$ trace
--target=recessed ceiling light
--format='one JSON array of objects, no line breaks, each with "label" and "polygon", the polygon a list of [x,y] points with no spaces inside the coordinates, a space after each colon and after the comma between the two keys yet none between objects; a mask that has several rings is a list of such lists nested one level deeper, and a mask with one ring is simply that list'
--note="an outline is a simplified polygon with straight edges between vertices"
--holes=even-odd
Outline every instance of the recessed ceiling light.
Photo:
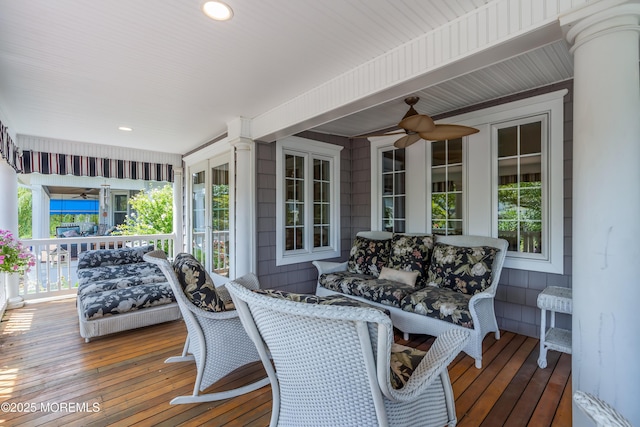
[{"label": "recessed ceiling light", "polygon": [[206,15],[212,19],[220,21],[225,21],[231,19],[233,15],[233,11],[228,5],[223,2],[219,1],[208,1],[202,6],[203,11]]},{"label": "recessed ceiling light", "polygon": [[121,126],[117,128],[122,131],[126,131],[129,132],[133,130],[133,128],[126,126]]}]

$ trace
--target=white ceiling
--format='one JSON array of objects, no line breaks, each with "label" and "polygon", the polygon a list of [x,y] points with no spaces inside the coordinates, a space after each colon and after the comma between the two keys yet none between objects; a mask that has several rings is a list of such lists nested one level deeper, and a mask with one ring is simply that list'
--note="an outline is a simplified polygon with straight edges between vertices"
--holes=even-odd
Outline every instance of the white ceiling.
[{"label": "white ceiling", "polygon": [[[236,14],[230,22],[214,22],[200,12],[201,0],[158,1],[154,0],[18,0],[0,2],[0,114],[13,133],[183,154],[225,133],[229,121],[238,117],[253,118],[488,2],[484,0],[328,0],[321,2],[309,0],[227,0]],[[565,43],[561,41],[415,93],[422,98],[416,109],[420,112],[434,115],[571,78],[572,62]],[[401,98],[315,128],[321,132],[350,136],[393,126],[408,109]],[[116,130],[122,124],[134,128],[133,133]]]}]

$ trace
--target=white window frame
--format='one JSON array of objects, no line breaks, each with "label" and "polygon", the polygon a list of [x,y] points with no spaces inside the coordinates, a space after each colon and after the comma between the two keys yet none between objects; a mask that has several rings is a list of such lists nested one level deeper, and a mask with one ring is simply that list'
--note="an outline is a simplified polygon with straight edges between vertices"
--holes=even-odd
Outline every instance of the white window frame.
[{"label": "white window frame", "polygon": [[[276,266],[340,257],[340,153],[343,147],[336,145],[293,136],[276,141]],[[284,158],[285,154],[289,154],[304,157],[305,161],[305,249],[290,251],[285,251],[285,212],[284,208],[285,200],[284,170],[285,166]],[[331,220],[330,243],[329,247],[313,248],[313,169],[311,160],[315,158],[330,161],[330,171],[331,179],[330,192]]]}]

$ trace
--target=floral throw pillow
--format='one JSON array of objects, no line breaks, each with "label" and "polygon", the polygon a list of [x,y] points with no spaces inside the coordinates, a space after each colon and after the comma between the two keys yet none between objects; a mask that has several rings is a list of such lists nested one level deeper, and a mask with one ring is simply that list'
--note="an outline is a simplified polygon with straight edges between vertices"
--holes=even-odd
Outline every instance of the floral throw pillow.
[{"label": "floral throw pillow", "polygon": [[391,239],[383,240],[375,240],[357,236],[350,251],[350,255],[347,266],[348,271],[354,273],[370,275],[374,277],[378,277],[383,267],[387,264]]},{"label": "floral throw pillow", "polygon": [[173,264],[173,268],[180,284],[187,298],[195,305],[200,308],[208,311],[217,312],[226,311],[225,302],[220,298],[216,290],[213,282],[203,266],[191,254],[181,253],[175,257]]},{"label": "floral throw pillow", "polygon": [[427,276],[427,285],[451,289],[469,295],[473,295],[486,289],[491,285],[491,268],[498,249],[490,247],[460,247],[439,243],[435,243]]},{"label": "floral throw pillow", "polygon": [[426,278],[434,243],[433,236],[429,235],[417,236],[412,236],[399,234],[395,234],[392,239],[391,243],[389,261],[388,259],[387,267],[397,270],[418,272],[416,283],[417,288],[426,286]]}]

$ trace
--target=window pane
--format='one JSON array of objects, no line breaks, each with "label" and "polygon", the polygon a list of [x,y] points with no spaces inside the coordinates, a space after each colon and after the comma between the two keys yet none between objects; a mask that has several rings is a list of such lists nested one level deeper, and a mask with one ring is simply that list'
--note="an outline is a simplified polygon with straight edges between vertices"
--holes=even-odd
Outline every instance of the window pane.
[{"label": "window pane", "polygon": [[382,153],[382,158],[383,166],[382,164],[383,173],[393,172],[394,168],[393,167],[393,151],[386,151]]},{"label": "window pane", "polygon": [[404,172],[400,172],[395,174],[395,181],[394,194],[398,195],[399,194],[405,194],[405,174]]},{"label": "window pane", "polygon": [[541,122],[533,122],[535,123],[526,124],[522,125],[520,131],[520,154],[523,155],[541,152],[541,129],[542,125]]},{"label": "window pane", "polygon": [[402,149],[398,149],[394,150],[394,158],[395,156],[394,169],[396,171],[401,171],[405,170],[405,148],[400,148]]},{"label": "window pane", "polygon": [[290,228],[286,228],[285,231],[285,249],[288,250],[292,250],[295,248],[294,235],[294,229]]},{"label": "window pane", "polygon": [[517,189],[506,189],[504,190],[498,190],[498,220],[518,220],[518,193]]},{"label": "window pane", "polygon": [[115,195],[115,205],[114,209],[117,211],[127,211],[127,202],[128,196],[124,195]]},{"label": "window pane", "polygon": [[395,220],[394,223],[394,229],[393,231],[397,233],[401,233],[405,232],[405,221],[403,220]]},{"label": "window pane", "polygon": [[462,178],[462,166],[449,166],[448,169],[448,186],[447,191],[451,192],[454,191],[463,191]]},{"label": "window pane", "polygon": [[405,197],[403,196],[401,197],[396,197],[394,201],[394,218],[397,219],[403,219],[403,221],[406,217],[405,210]]},{"label": "window pane", "polygon": [[438,221],[432,221],[432,232],[433,234],[446,235],[446,221],[444,220],[440,220]]},{"label": "window pane", "polygon": [[449,227],[447,231],[449,235],[462,235],[462,221],[449,221]]},{"label": "window pane", "polygon": [[498,233],[498,237],[502,238],[508,241],[509,244],[508,251],[517,251],[518,247],[517,243],[518,241],[517,225],[518,225],[517,221],[498,221],[499,230]]},{"label": "window pane", "polygon": [[295,200],[299,202],[304,202],[304,181],[302,180],[295,180],[295,193],[294,200]]},{"label": "window pane", "polygon": [[457,138],[459,139],[449,140],[448,143],[447,153],[448,161],[447,160],[448,165],[462,163],[462,138]]},{"label": "window pane", "polygon": [[524,189],[520,191],[520,220],[535,220],[539,221],[542,219],[541,206],[542,201],[541,192],[541,188],[535,189]]},{"label": "window pane", "polygon": [[498,157],[504,157],[513,156],[517,155],[517,133],[518,129],[515,125],[514,127],[503,128],[498,130]]},{"label": "window pane", "polygon": [[520,225],[520,252],[533,253],[540,253],[541,251],[542,236],[541,231],[541,222],[522,222]]},{"label": "window pane", "polygon": [[387,175],[383,175],[383,194],[386,195],[392,195],[393,193],[393,182],[394,178],[393,174],[385,174]]},{"label": "window pane", "polygon": [[461,193],[452,193],[447,196],[448,198],[447,204],[448,206],[448,214],[449,218],[454,219],[462,219],[463,213],[463,198]]},{"label": "window pane", "polygon": [[446,168],[438,167],[440,168],[433,168],[432,173],[432,192],[446,192],[446,182],[445,184],[446,176]]},{"label": "window pane", "polygon": [[447,218],[446,200],[447,198],[446,194],[432,194],[432,217],[435,221],[435,219],[443,219],[443,220]]},{"label": "window pane", "polygon": [[534,184],[538,186],[541,184],[541,175],[542,169],[541,160],[541,156],[530,156],[521,158],[520,165],[520,177],[521,183],[530,183]]},{"label": "window pane", "polygon": [[446,141],[437,141],[432,143],[432,166],[440,166],[446,164]]},{"label": "window pane", "polygon": [[499,179],[498,184],[499,188],[503,188],[505,186],[517,187],[518,181],[518,159],[506,159],[498,161],[498,171]]}]

